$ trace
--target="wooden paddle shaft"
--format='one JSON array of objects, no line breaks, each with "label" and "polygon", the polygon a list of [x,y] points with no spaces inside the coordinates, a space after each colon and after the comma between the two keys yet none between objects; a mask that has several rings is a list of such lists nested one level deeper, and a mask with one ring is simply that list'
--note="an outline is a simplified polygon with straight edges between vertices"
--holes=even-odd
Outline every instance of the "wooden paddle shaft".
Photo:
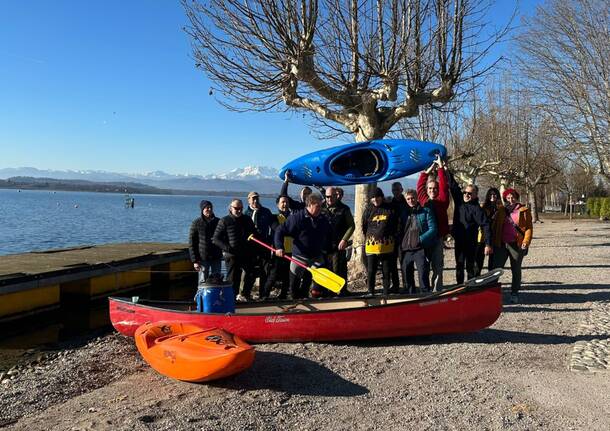
[{"label": "wooden paddle shaft", "polygon": [[[269,245],[257,239],[252,235],[248,236],[248,240],[251,240],[264,247],[275,253],[276,249]],[[293,258],[286,255],[283,255],[284,258],[288,260],[305,269],[309,269],[309,267],[303,263]]]}]

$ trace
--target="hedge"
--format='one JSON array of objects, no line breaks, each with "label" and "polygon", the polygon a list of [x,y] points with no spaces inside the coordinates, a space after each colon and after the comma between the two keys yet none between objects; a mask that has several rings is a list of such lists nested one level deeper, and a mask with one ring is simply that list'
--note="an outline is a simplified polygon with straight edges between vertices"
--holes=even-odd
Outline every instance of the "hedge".
[{"label": "hedge", "polygon": [[587,199],[587,210],[590,216],[600,218],[610,218],[610,197],[592,197]]}]

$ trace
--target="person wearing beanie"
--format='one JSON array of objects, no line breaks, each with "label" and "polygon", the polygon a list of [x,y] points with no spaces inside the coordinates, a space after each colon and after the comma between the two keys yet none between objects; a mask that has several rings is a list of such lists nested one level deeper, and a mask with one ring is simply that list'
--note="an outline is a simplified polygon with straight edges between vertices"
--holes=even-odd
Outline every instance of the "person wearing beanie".
[{"label": "person wearing beanie", "polygon": [[387,296],[389,291],[393,266],[396,262],[395,257],[396,241],[396,237],[398,229],[398,217],[393,206],[389,203],[384,201],[384,193],[379,187],[375,191],[371,200],[371,204],[366,208],[362,217],[362,229],[365,239],[365,249],[367,264],[367,283],[369,295],[374,295],[377,270],[380,263],[382,268],[383,290],[383,295]]},{"label": "person wearing beanie", "polygon": [[201,215],[192,222],[189,233],[189,256],[195,270],[199,272],[199,282],[203,283],[211,274],[221,274],[221,265],[222,251],[211,241],[219,220],[215,215],[213,211],[213,204],[207,200],[202,200],[199,205]]},{"label": "person wearing beanie", "polygon": [[514,188],[508,188],[501,194],[505,202],[505,206],[500,208],[499,213],[495,220],[494,237],[494,243],[493,264],[494,268],[503,267],[509,258],[512,276],[511,287],[511,303],[516,304],[519,300],[518,294],[521,286],[522,270],[522,260],[527,253],[532,239],[533,231],[533,224],[530,210],[519,202],[519,194]]}]

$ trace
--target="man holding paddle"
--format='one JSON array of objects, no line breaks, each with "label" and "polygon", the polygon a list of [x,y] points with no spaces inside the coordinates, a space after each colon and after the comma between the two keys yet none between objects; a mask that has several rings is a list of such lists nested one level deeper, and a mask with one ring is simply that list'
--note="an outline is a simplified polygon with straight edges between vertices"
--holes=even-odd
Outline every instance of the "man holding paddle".
[{"label": "man holding paddle", "polygon": [[[331,235],[331,226],[328,218],[321,214],[321,197],[316,194],[309,194],[305,202],[305,209],[293,212],[283,224],[276,230],[274,242],[276,249],[275,253],[279,257],[284,257],[284,239],[287,235],[293,238],[292,252],[293,258],[309,267],[313,267],[313,271],[324,263],[324,253],[328,248]],[[290,270],[290,291],[292,299],[307,298],[308,290],[312,277],[312,270],[307,270],[291,261]]]}]

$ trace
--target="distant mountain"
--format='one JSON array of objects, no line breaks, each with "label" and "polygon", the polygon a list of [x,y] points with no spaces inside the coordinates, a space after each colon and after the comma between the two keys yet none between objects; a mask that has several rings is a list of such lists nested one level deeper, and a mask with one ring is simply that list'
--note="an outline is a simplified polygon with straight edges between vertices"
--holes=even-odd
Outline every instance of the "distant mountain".
[{"label": "distant mountain", "polygon": [[[275,194],[279,192],[281,187],[281,181],[277,175],[278,170],[270,167],[254,166],[249,166],[242,168],[238,168],[222,174],[199,175],[185,174],[171,174],[161,171],[128,174],[94,170],[43,170],[31,167],[11,168],[0,168],[0,179],[6,179],[16,177],[42,178],[60,180],[75,180],[105,183],[128,183],[132,186],[137,187],[143,185],[166,190],[206,191],[217,192],[244,192],[255,191],[266,194]],[[404,189],[414,188],[416,181],[412,178],[401,178]],[[380,183],[380,186],[388,195],[392,182]],[[301,188],[297,185],[291,185],[289,193],[296,196]],[[354,195],[354,186],[345,188],[347,194]]]},{"label": "distant mountain", "polygon": [[261,193],[277,193],[281,186],[281,182],[277,175],[277,169],[269,167],[248,166],[244,168],[239,168],[223,174],[200,175],[182,174],[175,175],[160,171],[156,171],[145,173],[118,173],[94,170],[44,170],[31,167],[11,168],[0,168],[0,179],[7,179],[13,177],[45,178],[63,180],[77,180],[99,182],[139,183],[162,189],[187,190],[225,191],[229,192],[233,191],[246,192],[255,190]]}]

